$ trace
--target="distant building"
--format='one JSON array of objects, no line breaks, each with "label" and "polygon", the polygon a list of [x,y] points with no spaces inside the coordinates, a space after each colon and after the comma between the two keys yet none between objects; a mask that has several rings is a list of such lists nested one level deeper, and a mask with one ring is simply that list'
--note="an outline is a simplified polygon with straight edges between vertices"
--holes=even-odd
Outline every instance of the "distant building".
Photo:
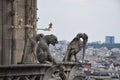
[{"label": "distant building", "polygon": [[115,42],[115,37],[113,36],[105,36],[105,43],[110,44],[114,44]]}]

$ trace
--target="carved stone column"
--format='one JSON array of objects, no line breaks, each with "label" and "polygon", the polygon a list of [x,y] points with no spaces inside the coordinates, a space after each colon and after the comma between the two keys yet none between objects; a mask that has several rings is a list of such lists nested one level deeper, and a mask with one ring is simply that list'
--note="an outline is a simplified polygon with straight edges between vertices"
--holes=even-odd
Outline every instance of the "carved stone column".
[{"label": "carved stone column", "polygon": [[12,64],[11,63],[11,40],[10,42],[11,38],[10,34],[9,29],[11,25],[11,16],[9,15],[10,9],[10,2],[9,4],[8,0],[1,0],[1,5],[0,6],[2,10],[1,13],[2,18],[0,19],[2,19],[2,23],[0,27],[1,27],[2,31],[0,32],[2,32],[1,39],[1,44],[2,42],[1,48],[2,46],[1,51],[1,57],[2,61],[1,59],[1,64],[6,65]]},{"label": "carved stone column", "polygon": [[2,4],[2,0],[0,0],[0,45],[1,43],[0,48],[0,66],[2,62],[2,20],[3,18],[2,13],[2,9],[3,5]]}]

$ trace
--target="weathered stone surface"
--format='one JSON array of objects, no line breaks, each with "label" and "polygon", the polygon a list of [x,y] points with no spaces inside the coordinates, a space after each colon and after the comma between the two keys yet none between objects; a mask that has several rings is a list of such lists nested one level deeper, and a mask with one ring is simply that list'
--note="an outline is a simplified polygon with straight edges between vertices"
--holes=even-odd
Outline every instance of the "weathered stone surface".
[{"label": "weathered stone surface", "polygon": [[54,45],[58,43],[57,37],[55,35],[51,34],[52,35],[43,35],[39,41],[38,46],[36,52],[37,52],[37,56],[38,60],[40,63],[44,63],[51,62],[56,63],[56,61],[52,56],[50,52],[49,47],[50,44],[54,46],[56,46]]},{"label": "weathered stone surface", "polygon": [[[2,64],[6,65],[7,64],[17,64],[15,63],[21,60],[16,59],[16,56],[23,54],[24,50],[24,46],[26,42],[25,42],[27,39],[25,34],[26,32],[25,28],[24,28],[27,23],[28,18],[31,18],[32,20],[31,15],[34,15],[34,18],[36,18],[36,11],[37,10],[33,11],[36,7],[36,0],[29,0],[31,1],[25,0],[0,0],[0,45],[1,43],[0,48],[0,65]],[[17,26],[19,21],[20,20],[21,20],[22,18],[23,22],[22,28],[16,29],[18,28],[12,28],[11,27],[15,26],[13,27],[19,27]],[[31,13],[30,8],[33,9]],[[10,31],[10,27],[11,29]]]},{"label": "weathered stone surface", "polygon": [[[2,59],[2,11],[0,6],[0,63],[1,65]],[[0,5],[1,5],[1,0],[0,1]]]},{"label": "weathered stone surface", "polygon": [[0,10],[0,26],[2,26],[2,10]]},{"label": "weathered stone surface", "polygon": [[[85,47],[88,40],[88,38],[87,34],[83,33],[78,33],[69,44],[67,48],[67,50],[63,60],[64,62],[69,61],[71,61],[72,56],[74,56],[75,61],[79,62],[77,59],[76,55],[79,51],[83,49],[83,54],[82,61],[83,63],[85,51]],[[83,41],[80,40],[83,39]]]},{"label": "weathered stone surface", "polygon": [[[16,64],[12,65],[4,65],[0,66],[0,78],[1,80],[5,80],[5,78],[9,78],[13,80],[16,80],[20,78],[23,80],[24,77],[25,79],[25,77],[31,80],[30,78],[33,78],[33,80],[34,80],[34,76],[35,77],[39,77],[40,80],[48,80],[56,74],[53,73],[63,73],[65,74],[61,76],[62,78],[62,80],[69,80],[68,77],[69,79],[69,75],[71,75],[71,73],[74,75],[73,71],[74,73],[77,69],[78,72],[77,68],[80,68],[75,66],[76,65],[79,63],[68,62],[70,63],[66,62],[67,63],[58,63],[58,65],[54,65],[54,66],[50,64],[22,64],[14,65]],[[72,73],[71,71],[72,69]]]}]

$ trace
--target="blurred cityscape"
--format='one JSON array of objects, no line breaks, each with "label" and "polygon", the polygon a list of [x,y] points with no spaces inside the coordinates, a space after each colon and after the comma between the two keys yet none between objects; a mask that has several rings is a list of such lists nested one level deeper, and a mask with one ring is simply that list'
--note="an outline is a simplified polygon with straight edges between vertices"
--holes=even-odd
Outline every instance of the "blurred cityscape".
[{"label": "blurred cityscape", "polygon": [[[111,79],[114,80],[120,80],[120,79],[118,79],[120,76],[120,43],[115,43],[115,37],[113,36],[106,36],[105,39],[105,43],[98,42],[88,43],[86,48],[85,57],[85,63],[89,64],[91,65],[87,65],[84,69],[84,71],[86,70],[92,72],[90,73],[95,72],[99,72],[97,71],[101,72],[100,74],[104,76],[105,76],[109,75],[110,79],[112,77],[117,79]],[[69,43],[68,41],[64,40],[60,41],[59,42],[56,46],[50,46],[50,49],[53,57],[59,61],[61,62],[63,58],[63,56],[64,56],[67,49],[67,47]],[[77,57],[81,63],[82,53],[82,49],[77,55]],[[99,74],[97,73],[95,73],[94,76]]]}]

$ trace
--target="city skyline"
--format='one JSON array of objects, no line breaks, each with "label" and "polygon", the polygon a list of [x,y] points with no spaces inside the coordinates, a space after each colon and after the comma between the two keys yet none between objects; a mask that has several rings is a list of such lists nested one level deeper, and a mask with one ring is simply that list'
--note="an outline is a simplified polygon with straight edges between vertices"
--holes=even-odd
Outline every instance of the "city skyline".
[{"label": "city skyline", "polygon": [[38,31],[38,33],[49,34],[55,34],[58,38],[58,40],[66,40],[71,41],[76,35],[79,32],[88,34],[89,40],[88,42],[92,42],[97,41],[105,42],[105,36],[115,36],[115,43],[120,43],[120,31],[119,33],[120,25],[120,0],[58,0],[60,1],[53,0],[47,1],[49,0],[38,0],[38,17],[40,18],[38,21],[38,28],[45,28],[49,26],[47,25],[51,22],[53,23],[53,27],[51,31]]}]

